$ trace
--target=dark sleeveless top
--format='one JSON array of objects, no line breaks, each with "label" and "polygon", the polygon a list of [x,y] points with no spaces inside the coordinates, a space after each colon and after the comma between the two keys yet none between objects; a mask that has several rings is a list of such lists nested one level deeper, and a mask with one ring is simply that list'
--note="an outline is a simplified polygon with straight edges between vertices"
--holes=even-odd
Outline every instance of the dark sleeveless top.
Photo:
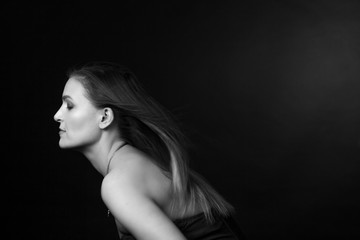
[{"label": "dark sleeveless top", "polygon": [[[241,240],[246,239],[234,217],[232,216],[227,217],[215,216],[215,221],[211,224],[206,221],[204,212],[193,216],[182,219],[178,219],[173,221],[180,230],[188,240]],[[128,234],[124,234],[121,240],[136,240],[134,237]]]}]

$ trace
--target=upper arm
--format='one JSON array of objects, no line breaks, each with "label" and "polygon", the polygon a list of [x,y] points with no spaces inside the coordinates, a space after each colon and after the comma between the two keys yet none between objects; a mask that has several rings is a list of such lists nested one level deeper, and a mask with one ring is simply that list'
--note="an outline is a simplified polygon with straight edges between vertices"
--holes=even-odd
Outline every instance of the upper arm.
[{"label": "upper arm", "polygon": [[139,180],[127,175],[124,176],[109,174],[103,181],[101,192],[103,200],[115,218],[137,239],[145,239],[149,240],[154,239],[159,240],[163,239],[170,240],[184,240],[185,238],[176,226],[146,193],[144,186]]}]

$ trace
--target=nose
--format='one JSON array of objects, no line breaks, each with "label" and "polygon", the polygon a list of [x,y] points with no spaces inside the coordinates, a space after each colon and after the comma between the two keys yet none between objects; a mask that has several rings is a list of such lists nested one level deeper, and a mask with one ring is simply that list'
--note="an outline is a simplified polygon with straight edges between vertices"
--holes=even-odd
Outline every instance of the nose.
[{"label": "nose", "polygon": [[54,120],[57,122],[61,122],[62,121],[61,114],[61,109],[60,109],[55,113],[54,118]]}]

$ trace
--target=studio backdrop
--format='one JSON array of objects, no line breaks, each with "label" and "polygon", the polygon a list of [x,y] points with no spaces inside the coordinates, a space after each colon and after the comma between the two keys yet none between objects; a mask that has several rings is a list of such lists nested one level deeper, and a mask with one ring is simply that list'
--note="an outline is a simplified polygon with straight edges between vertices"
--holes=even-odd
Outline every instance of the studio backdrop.
[{"label": "studio backdrop", "polygon": [[323,237],[341,239],[359,236],[360,114],[360,2],[350,1],[208,1],[162,3],[121,1],[115,5],[88,3],[84,5],[64,2],[23,5],[17,2],[4,6],[5,23],[11,28],[10,43],[11,58],[5,60],[9,76],[5,81],[11,85],[3,90],[7,95],[5,110],[8,121],[5,127],[9,132],[6,139],[11,154],[5,160],[5,193],[9,198],[7,221],[14,240],[33,235],[38,239],[118,239],[113,219],[108,219],[100,195],[101,177],[79,153],[58,149],[58,125],[52,118],[59,107],[67,69],[89,61],[110,61],[123,64],[132,69],[149,93],[174,114],[191,141],[191,166],[205,177],[237,210],[237,218],[248,239],[319,239]]}]

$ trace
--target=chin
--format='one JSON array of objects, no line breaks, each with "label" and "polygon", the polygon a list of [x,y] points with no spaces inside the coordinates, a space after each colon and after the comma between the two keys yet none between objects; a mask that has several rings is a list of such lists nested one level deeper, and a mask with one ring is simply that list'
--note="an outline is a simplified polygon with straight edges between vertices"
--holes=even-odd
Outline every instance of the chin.
[{"label": "chin", "polygon": [[72,149],[80,147],[76,144],[72,144],[61,139],[60,139],[59,143],[59,147],[62,149]]},{"label": "chin", "polygon": [[59,142],[59,147],[62,149],[72,149],[73,147],[74,146],[70,146],[70,145]]},{"label": "chin", "polygon": [[59,147],[62,149],[68,149],[81,151],[83,149],[87,146],[89,145],[83,142],[79,143],[80,142],[75,143],[73,142],[67,141],[64,139],[60,139],[59,143]]}]

